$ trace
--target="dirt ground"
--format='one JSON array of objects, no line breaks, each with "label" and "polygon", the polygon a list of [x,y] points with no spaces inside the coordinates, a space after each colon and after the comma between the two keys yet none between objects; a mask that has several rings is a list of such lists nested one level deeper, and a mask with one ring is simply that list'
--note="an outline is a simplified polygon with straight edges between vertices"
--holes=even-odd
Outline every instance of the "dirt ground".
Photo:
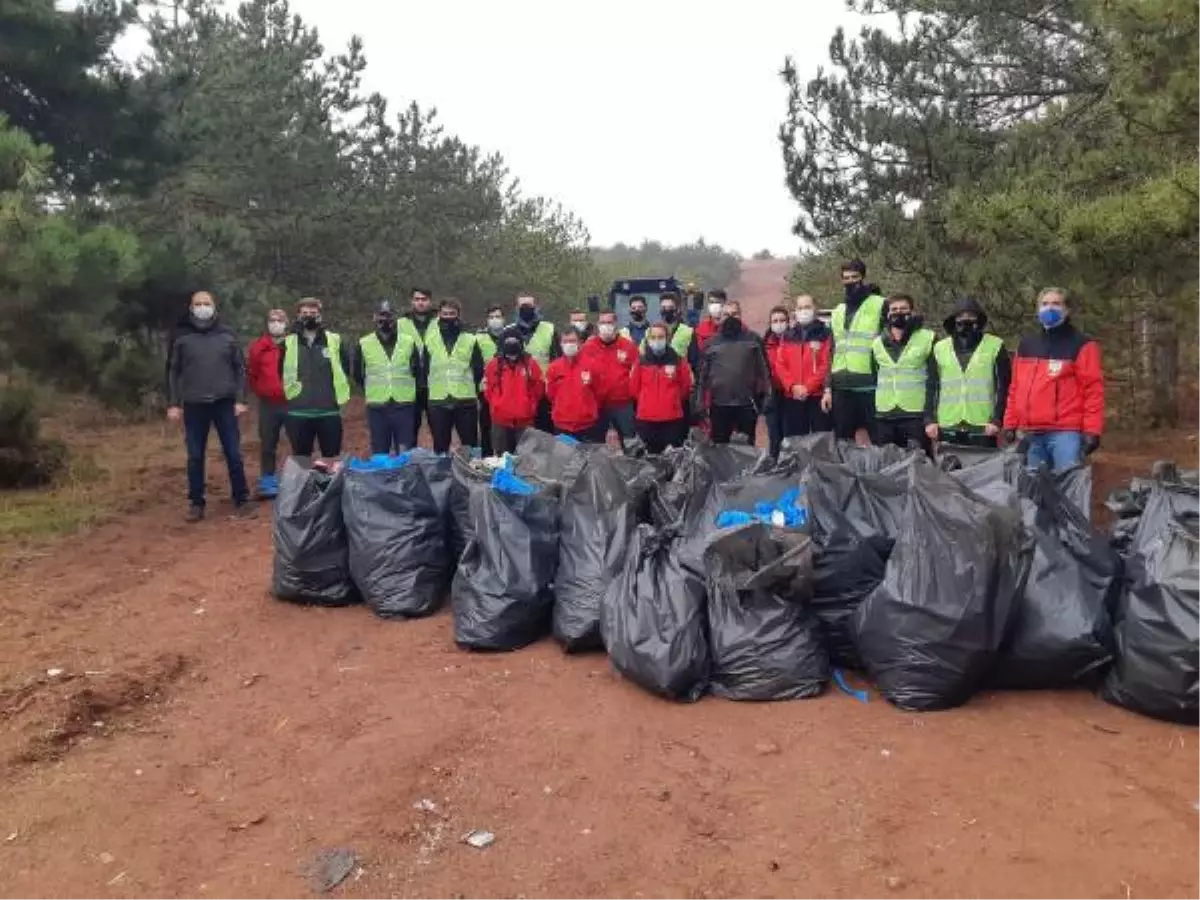
[{"label": "dirt ground", "polygon": [[[567,657],[549,640],[513,654],[477,655],[455,649],[448,612],[416,622],[382,622],[364,609],[301,609],[270,597],[270,520],[236,521],[225,516],[223,473],[213,452],[211,518],[195,527],[182,524],[183,458],[152,425],[134,448],[145,505],[86,532],[7,558],[0,604],[0,896],[310,896],[307,870],[322,848],[348,848],[359,861],[336,895],[356,896],[765,896],[1187,897],[1199,892],[1197,731],[1128,714],[1082,691],[984,694],[957,710],[921,715],[899,712],[874,693],[865,705],[835,690],[811,701],[745,705],[708,698],[689,706],[660,701],[613,675],[603,655]],[[1175,452],[1195,463],[1195,434],[1176,434],[1129,455],[1116,439],[1097,463],[1098,488]],[[461,842],[473,828],[494,832],[496,842],[482,850]]]}]

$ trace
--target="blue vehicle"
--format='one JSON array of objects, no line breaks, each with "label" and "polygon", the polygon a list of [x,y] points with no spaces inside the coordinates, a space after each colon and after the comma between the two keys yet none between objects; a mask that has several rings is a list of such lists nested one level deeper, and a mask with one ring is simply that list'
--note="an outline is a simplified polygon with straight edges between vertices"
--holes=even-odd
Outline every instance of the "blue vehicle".
[{"label": "blue vehicle", "polygon": [[[704,292],[695,290],[692,285],[683,285],[673,276],[661,277],[633,277],[614,281],[608,295],[606,309],[614,310],[617,314],[619,327],[627,327],[629,323],[629,302],[634,297],[641,297],[646,301],[648,322],[658,321],[660,298],[665,293],[671,292],[680,298],[680,306],[685,309],[687,321],[694,326],[703,307]],[[602,302],[598,294],[588,298],[589,312],[598,313],[602,308]]]}]

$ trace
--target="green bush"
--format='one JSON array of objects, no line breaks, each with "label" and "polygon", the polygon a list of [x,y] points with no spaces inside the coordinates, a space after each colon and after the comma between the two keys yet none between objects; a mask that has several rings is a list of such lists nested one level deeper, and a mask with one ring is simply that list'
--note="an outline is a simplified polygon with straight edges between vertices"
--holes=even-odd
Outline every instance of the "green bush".
[{"label": "green bush", "polygon": [[68,458],[67,448],[62,442],[41,439],[36,395],[32,389],[23,385],[7,385],[0,388],[0,489],[26,488],[49,484],[66,469]]}]

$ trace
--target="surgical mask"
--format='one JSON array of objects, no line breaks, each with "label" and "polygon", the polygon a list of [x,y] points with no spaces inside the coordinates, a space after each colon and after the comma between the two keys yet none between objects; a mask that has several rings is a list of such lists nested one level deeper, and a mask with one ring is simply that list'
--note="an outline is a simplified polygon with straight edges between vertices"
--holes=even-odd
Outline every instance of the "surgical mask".
[{"label": "surgical mask", "polygon": [[797,310],[795,316],[796,324],[803,325],[809,325],[815,320],[815,314],[814,310],[806,308]]},{"label": "surgical mask", "polygon": [[672,323],[676,320],[677,310],[671,307],[661,308],[661,317],[664,322]]},{"label": "surgical mask", "polygon": [[635,322],[642,322],[645,318],[646,312],[640,309],[630,309],[630,318]]},{"label": "surgical mask", "polygon": [[770,331],[776,335],[782,335],[787,329],[787,324],[782,322],[772,322],[770,326]]},{"label": "surgical mask", "polygon": [[600,323],[597,328],[598,334],[603,341],[610,341],[616,336],[616,330],[615,326],[609,323]]},{"label": "surgical mask", "polygon": [[268,321],[267,327],[268,333],[272,336],[276,337],[283,336],[287,330],[287,324],[288,323],[276,320]]},{"label": "surgical mask", "polygon": [[533,322],[536,318],[537,314],[536,309],[532,306],[521,306],[518,311],[518,316],[522,322],[529,323]]},{"label": "surgical mask", "polygon": [[893,328],[902,329],[908,325],[911,319],[911,313],[890,313],[887,319],[889,326]]},{"label": "surgical mask", "polygon": [[573,327],[577,332],[581,334],[585,332],[587,328],[587,321],[575,321],[571,323]]},{"label": "surgical mask", "polygon": [[711,318],[715,319],[719,318],[722,310],[722,307],[720,303],[710,303],[708,306],[708,313]]},{"label": "surgical mask", "polygon": [[576,356],[579,350],[579,344],[573,341],[571,342],[563,342],[561,346],[564,357],[571,358]]},{"label": "surgical mask", "polygon": [[209,321],[215,316],[215,307],[206,305],[192,307],[191,312],[192,316],[199,321]]},{"label": "surgical mask", "polygon": [[660,338],[647,341],[648,346],[652,353],[657,354],[662,354],[666,348],[666,340]]},{"label": "surgical mask", "polygon": [[1038,313],[1038,318],[1041,324],[1047,329],[1052,329],[1057,327],[1062,324],[1066,317],[1062,309],[1055,307],[1042,307]]},{"label": "surgical mask", "polygon": [[320,324],[320,316],[316,314],[304,314],[299,317],[299,321],[302,327],[307,330],[315,330]]},{"label": "surgical mask", "polygon": [[504,319],[501,317],[489,317],[487,321],[487,327],[490,332],[494,334],[498,334],[502,332],[504,328]]}]

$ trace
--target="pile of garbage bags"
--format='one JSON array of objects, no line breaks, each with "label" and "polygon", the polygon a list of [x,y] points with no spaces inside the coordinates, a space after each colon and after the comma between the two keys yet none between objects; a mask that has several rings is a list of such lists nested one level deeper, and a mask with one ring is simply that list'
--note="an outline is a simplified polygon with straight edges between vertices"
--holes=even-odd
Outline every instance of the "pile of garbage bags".
[{"label": "pile of garbage bags", "polygon": [[673,701],[692,702],[707,694],[748,702],[815,697],[853,669],[895,707],[934,711],[961,705],[981,690],[1086,687],[1133,711],[1177,721],[1197,722],[1197,487],[1195,475],[1165,467],[1108,498],[1117,517],[1109,536],[1096,531],[1090,520],[1091,470],[1084,466],[1056,475],[1028,472],[1013,451],[944,455],[933,465],[924,455],[891,447],[859,447],[822,435],[786,440],[777,459],[748,444],[713,445],[700,433],[660,456],[630,455],[529,430],[512,456],[485,460],[419,451],[347,462],[335,471],[288,460],[274,508],[274,593],[283,600],[329,607],[362,602],[381,618],[423,618],[449,604],[456,644],[473,651],[513,651],[551,635],[568,652],[607,652],[615,671],[646,690]]}]

